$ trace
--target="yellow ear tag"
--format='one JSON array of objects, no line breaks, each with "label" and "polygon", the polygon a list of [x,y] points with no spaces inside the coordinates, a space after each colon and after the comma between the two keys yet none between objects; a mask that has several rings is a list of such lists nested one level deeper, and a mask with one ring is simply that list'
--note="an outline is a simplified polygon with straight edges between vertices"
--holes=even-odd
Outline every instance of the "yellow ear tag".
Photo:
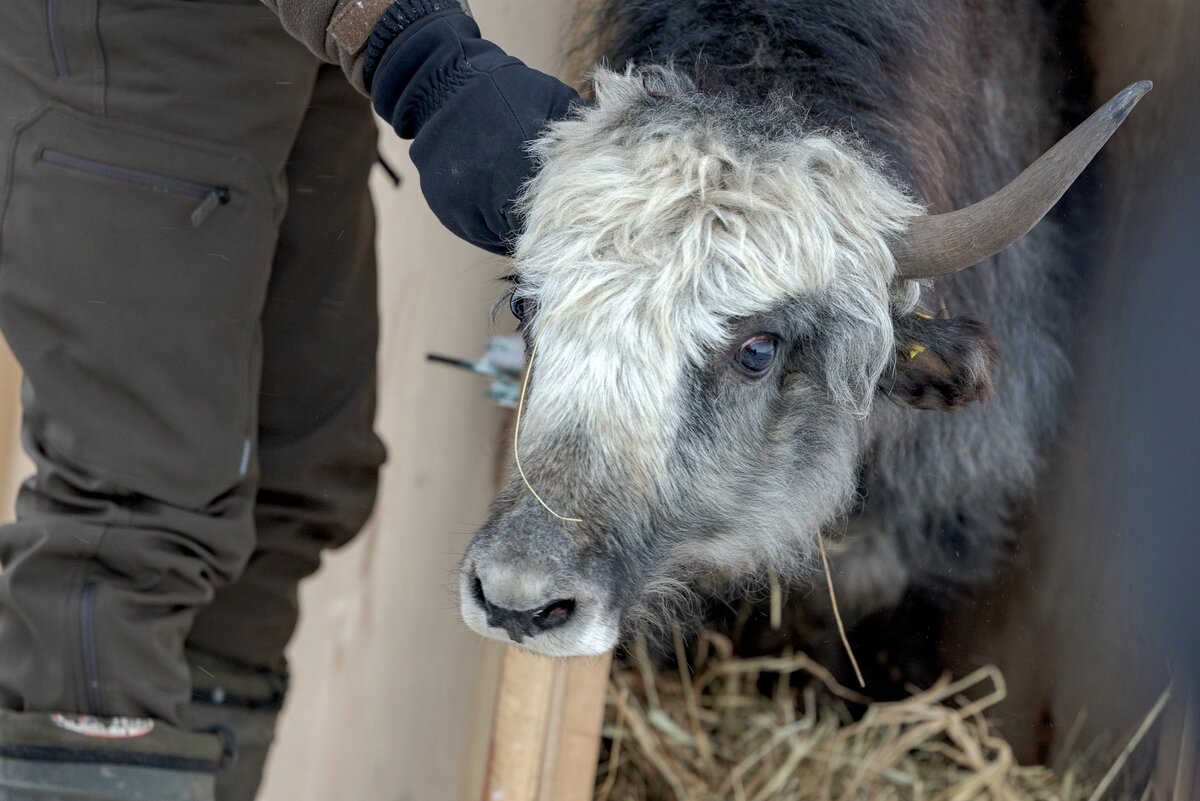
[{"label": "yellow ear tag", "polygon": [[[906,352],[907,359],[911,360],[926,350],[926,347],[917,343],[909,343]],[[915,317],[925,320],[933,320],[933,316],[920,312],[912,312]]]}]

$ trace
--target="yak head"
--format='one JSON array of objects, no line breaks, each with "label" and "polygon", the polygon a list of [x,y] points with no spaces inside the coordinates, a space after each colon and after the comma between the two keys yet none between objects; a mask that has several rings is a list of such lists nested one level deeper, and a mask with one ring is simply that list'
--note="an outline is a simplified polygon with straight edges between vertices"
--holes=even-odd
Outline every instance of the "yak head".
[{"label": "yak head", "polygon": [[[982,329],[913,317],[916,281],[972,265],[1020,237],[1042,216],[1099,147],[1094,135],[1053,170],[1036,165],[995,196],[961,211],[929,217],[862,146],[834,133],[806,129],[802,115],[784,104],[751,106],[701,93],[668,69],[596,73],[595,103],[549,125],[533,150],[539,169],[525,190],[512,298],[530,354],[511,475],[460,564],[463,619],[478,632],[557,656],[604,653],[629,632],[678,618],[698,590],[728,586],[773,570],[787,577],[807,568],[817,532],[844,512],[855,491],[870,409],[883,376],[916,406],[946,408],[987,395],[992,349]],[[1137,97],[1102,118],[1110,134]],[[912,326],[928,325],[927,345],[911,347]]]}]

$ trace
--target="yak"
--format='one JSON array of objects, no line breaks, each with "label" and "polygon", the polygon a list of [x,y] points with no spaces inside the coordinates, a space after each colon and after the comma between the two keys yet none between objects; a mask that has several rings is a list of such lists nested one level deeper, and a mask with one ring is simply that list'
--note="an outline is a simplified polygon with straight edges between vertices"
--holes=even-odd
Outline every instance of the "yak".
[{"label": "yak", "polygon": [[592,100],[548,125],[530,148],[538,169],[523,191],[511,302],[530,353],[509,478],[460,563],[461,612],[471,629],[547,655],[601,654],[635,632],[654,632],[694,617],[702,599],[752,591],[772,572],[790,587],[812,585],[819,535],[829,538],[842,608],[852,621],[893,605],[913,586],[986,581],[1002,567],[1061,419],[1071,374],[1072,332],[1082,280],[1070,221],[1044,217],[1147,90],[1148,82],[1131,85],[1072,131],[1083,83],[1056,9],[1044,0],[601,0],[591,28],[603,52],[591,75]]}]

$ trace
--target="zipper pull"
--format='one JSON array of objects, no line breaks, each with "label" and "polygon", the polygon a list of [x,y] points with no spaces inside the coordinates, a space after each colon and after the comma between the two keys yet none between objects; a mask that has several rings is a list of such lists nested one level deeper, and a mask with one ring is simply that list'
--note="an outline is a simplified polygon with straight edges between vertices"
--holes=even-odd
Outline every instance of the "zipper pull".
[{"label": "zipper pull", "polygon": [[212,189],[204,197],[201,203],[192,213],[190,218],[193,227],[200,228],[216,208],[229,202],[229,193],[227,189]]}]

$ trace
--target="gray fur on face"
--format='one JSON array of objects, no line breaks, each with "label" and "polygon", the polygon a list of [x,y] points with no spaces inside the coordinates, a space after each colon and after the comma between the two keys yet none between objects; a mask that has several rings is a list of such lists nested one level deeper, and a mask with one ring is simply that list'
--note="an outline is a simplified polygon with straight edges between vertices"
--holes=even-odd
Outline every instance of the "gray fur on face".
[{"label": "gray fur on face", "polygon": [[[707,97],[669,70],[597,74],[598,104],[575,119],[555,123],[538,147],[543,165],[524,198],[527,226],[517,250],[520,291],[539,311],[526,325],[537,348],[522,424],[523,463],[535,488],[562,520],[533,503],[517,501],[508,512],[490,523],[468,556],[467,581],[487,603],[528,605],[584,592],[580,572],[602,570],[585,609],[607,604],[630,620],[648,602],[677,607],[689,594],[682,590],[706,573],[749,574],[766,566],[797,573],[817,529],[840,512],[854,488],[856,442],[879,377],[893,356],[890,284],[895,270],[886,243],[919,209],[850,141],[800,127],[793,114]],[[767,377],[749,380],[733,368],[732,357],[744,339],[762,333],[778,338],[779,358]],[[541,574],[534,589],[513,590],[514,563]],[[767,128],[774,136],[765,139],[750,132]],[[521,488],[513,480],[508,493],[517,498]]]},{"label": "gray fur on face", "polygon": [[[617,10],[645,30],[617,40],[617,58],[644,56],[643,47],[678,65],[597,75],[597,106],[552,127],[534,150],[543,167],[523,200],[528,226],[518,248],[519,290],[539,309],[526,330],[539,347],[523,429],[522,457],[533,485],[555,511],[584,522],[562,522],[535,503],[515,473],[464,561],[464,585],[499,564],[505,601],[536,607],[546,594],[580,593],[579,618],[525,644],[548,653],[567,653],[575,640],[660,628],[694,614],[701,595],[754,589],[772,568],[793,585],[810,584],[815,533],[846,536],[833,556],[851,614],[868,614],[913,587],[986,581],[1004,561],[1046,443],[1057,427],[1071,317],[1065,279],[1072,269],[1054,220],[985,264],[927,286],[895,282],[886,237],[921,209],[909,199],[921,195],[936,210],[973,202],[1000,185],[1052,143],[1063,124],[1046,91],[1055,78],[1029,69],[1028,56],[1046,46],[1035,37],[975,60],[975,35],[998,28],[1036,30],[1042,13],[1033,2],[928,17],[906,3],[784,2],[772,6],[762,37],[817,37],[828,63],[807,62],[804,48],[789,48],[772,69],[722,52],[738,45],[714,28],[703,58],[671,47],[683,16],[711,13],[654,0],[610,0],[602,14]],[[768,376],[752,382],[731,367],[740,343],[761,331],[779,336],[779,357]],[[980,320],[919,325],[907,317],[915,305]],[[842,38],[843,17],[857,17],[874,39]],[[931,349],[929,359],[897,360],[916,335]],[[464,593],[464,616],[482,633],[504,636],[483,624]],[[876,62],[859,59],[864,40],[881,42]],[[762,93],[789,86],[803,102]],[[533,582],[521,593],[516,574]],[[916,91],[923,80],[938,92]]]}]

